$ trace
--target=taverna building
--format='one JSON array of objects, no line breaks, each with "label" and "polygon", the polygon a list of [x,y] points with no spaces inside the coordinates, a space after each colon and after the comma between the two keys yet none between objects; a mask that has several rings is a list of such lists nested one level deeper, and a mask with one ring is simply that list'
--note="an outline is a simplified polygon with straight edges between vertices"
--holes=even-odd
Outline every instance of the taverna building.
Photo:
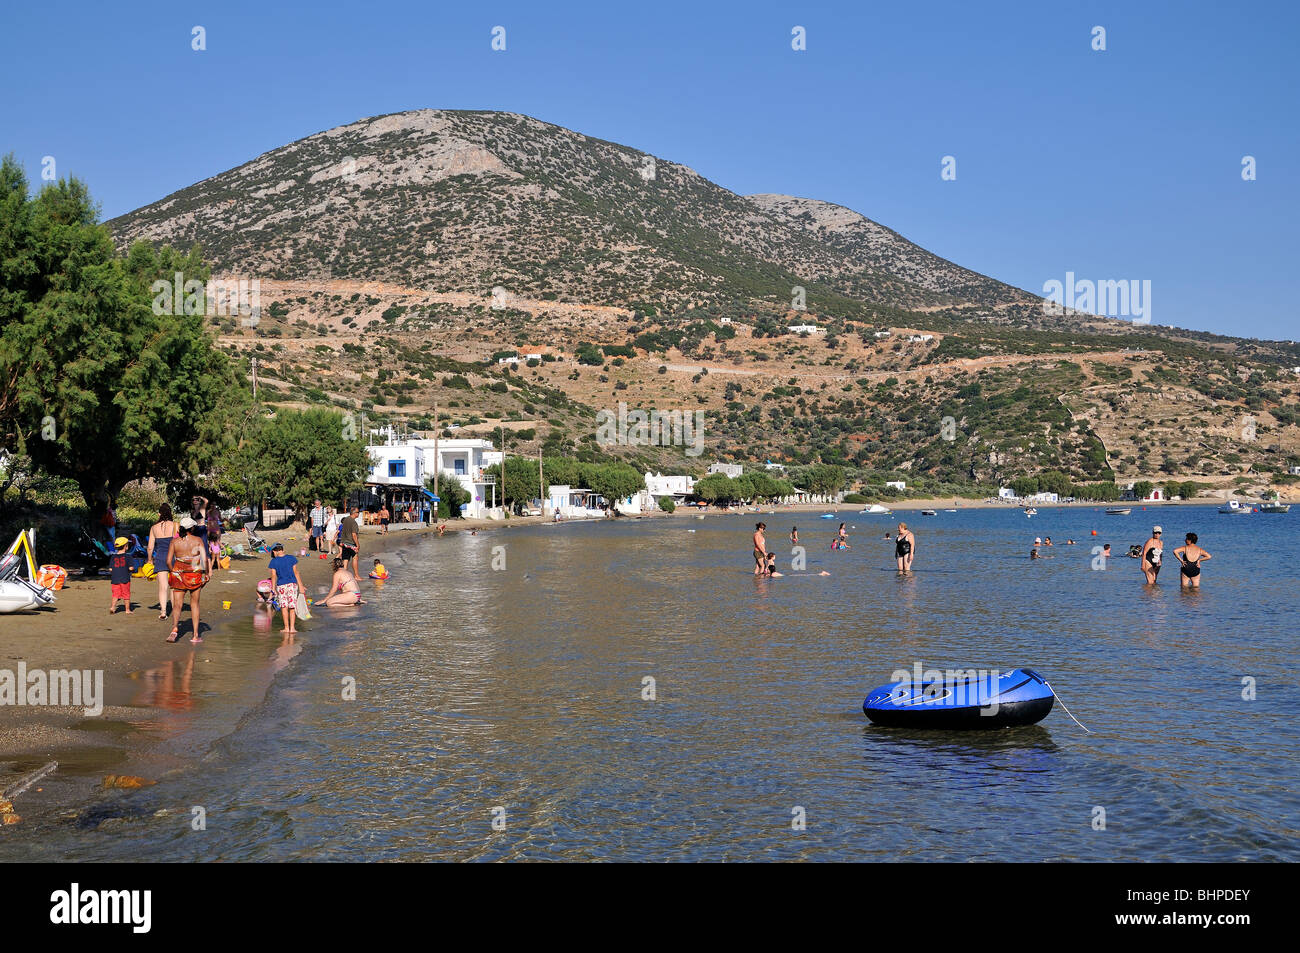
[{"label": "taverna building", "polygon": [[365,482],[368,490],[395,506],[427,502],[435,471],[441,483],[455,478],[472,496],[462,510],[462,516],[474,518],[492,518],[500,514],[501,506],[494,475],[486,472],[488,468],[501,462],[501,451],[494,449],[490,441],[479,438],[443,439],[400,437],[389,428],[373,432],[378,436],[384,436],[385,442],[368,445],[372,466]]}]

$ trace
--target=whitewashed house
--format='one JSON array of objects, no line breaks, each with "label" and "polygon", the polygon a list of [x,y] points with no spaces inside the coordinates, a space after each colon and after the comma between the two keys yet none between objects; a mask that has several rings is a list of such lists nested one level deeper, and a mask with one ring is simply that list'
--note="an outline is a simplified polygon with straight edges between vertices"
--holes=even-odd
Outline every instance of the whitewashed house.
[{"label": "whitewashed house", "polygon": [[813,334],[824,333],[824,329],[816,325],[804,324],[787,326],[787,332],[795,334]]},{"label": "whitewashed house", "polygon": [[485,472],[487,468],[500,463],[501,454],[488,440],[477,438],[438,439],[435,461],[435,441],[430,438],[401,438],[390,431],[378,431],[386,437],[386,443],[367,447],[374,464],[365,483],[374,489],[385,488],[402,493],[390,493],[391,500],[398,503],[425,496],[426,481],[431,482],[436,469],[440,481],[454,477],[472,497],[461,512],[464,517],[483,518],[495,515],[492,511],[502,504],[496,493],[496,477]]},{"label": "whitewashed house", "polygon": [[1013,501],[1018,499],[1016,492],[1011,487],[1000,487],[998,491],[998,498],[1002,500]]},{"label": "whitewashed house", "polygon": [[645,477],[646,491],[656,504],[658,499],[665,496],[674,498],[674,502],[681,502],[694,493],[694,478],[688,475],[671,475],[667,476],[646,472]]},{"label": "whitewashed house", "polygon": [[905,481],[887,481],[884,485],[888,488],[892,488],[901,491],[906,491],[906,485]]},{"label": "whitewashed house", "polygon": [[743,471],[743,465],[737,464],[725,464],[717,462],[707,468],[707,474],[714,474],[720,473],[734,479],[742,475]]}]

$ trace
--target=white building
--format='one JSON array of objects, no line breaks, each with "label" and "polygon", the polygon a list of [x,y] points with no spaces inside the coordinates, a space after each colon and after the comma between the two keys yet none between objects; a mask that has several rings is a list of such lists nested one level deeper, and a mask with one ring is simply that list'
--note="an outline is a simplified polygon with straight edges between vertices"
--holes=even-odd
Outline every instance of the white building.
[{"label": "white building", "polygon": [[933,340],[933,335],[928,334],[909,335],[908,341],[911,343],[926,343]]},{"label": "white building", "polygon": [[1300,466],[1293,466],[1288,469],[1289,474],[1294,475],[1300,475]]},{"label": "white building", "polygon": [[892,332],[887,330],[873,332],[875,333],[872,335],[877,339],[887,338],[892,336]]},{"label": "white building", "polygon": [[645,475],[646,490],[651,498],[656,499],[667,496],[673,497],[675,502],[679,502],[694,493],[694,478],[688,475],[673,475],[665,476],[648,472]]},{"label": "white building", "polygon": [[1024,502],[1045,504],[1050,503],[1054,504],[1059,502],[1059,494],[1051,492],[1040,492],[1031,495],[1026,498]]},{"label": "white building", "polygon": [[706,473],[711,474],[721,473],[731,478],[735,478],[741,476],[743,472],[743,465],[737,464],[724,464],[719,462],[709,466]]},{"label": "white building", "polygon": [[388,443],[368,447],[373,463],[366,485],[387,489],[391,495],[398,491],[403,498],[413,495],[410,490],[423,490],[437,470],[440,482],[455,477],[472,497],[462,509],[462,516],[478,518],[491,516],[494,507],[500,507],[501,502],[496,493],[496,478],[485,472],[487,468],[501,462],[501,452],[494,449],[490,441],[477,438],[438,439],[435,457],[435,440],[428,438],[400,440],[390,432],[385,434]]},{"label": "white building", "polygon": [[546,511],[561,519],[579,519],[602,518],[605,514],[601,507],[604,498],[589,489],[572,487],[568,485],[551,485],[548,490]]},{"label": "white building", "polygon": [[816,325],[802,324],[787,327],[788,332],[796,334],[813,334],[824,333],[824,329]]},{"label": "white building", "polygon": [[887,481],[884,485],[888,488],[893,488],[902,491],[906,491],[906,485],[905,481]]},{"label": "white building", "polygon": [[998,498],[1005,500],[1016,500],[1017,496],[1014,490],[1009,487],[1000,487],[998,491]]}]

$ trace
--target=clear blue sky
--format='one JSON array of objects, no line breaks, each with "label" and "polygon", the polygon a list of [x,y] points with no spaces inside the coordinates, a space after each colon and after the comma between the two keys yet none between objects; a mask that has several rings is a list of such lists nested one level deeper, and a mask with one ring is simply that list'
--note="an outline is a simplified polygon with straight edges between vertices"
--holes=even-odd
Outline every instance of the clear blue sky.
[{"label": "clear blue sky", "polygon": [[[9,4],[0,41],[0,152],[14,151],[36,181],[43,155],[55,156],[58,173],[85,179],[110,218],[301,137],[364,117],[419,107],[498,109],[523,113],[677,161],[738,193],[781,192],[833,201],[861,212],[946,258],[1039,294],[1048,279],[1150,279],[1154,323],[1281,339],[1297,339],[1297,222],[1300,218],[1299,67],[1300,3],[1107,2],[735,3],[730,10],[706,3],[370,3],[336,0],[307,3],[111,3]],[[1258,180],[1241,180],[1242,156],[1257,157]],[[207,51],[191,51],[192,26],[207,28]],[[491,29],[506,27],[506,52],[491,51]],[[795,24],[807,29],[807,51],[790,49]],[[939,178],[944,155],[957,159],[956,181]],[[1107,51],[1090,49],[1095,25],[1107,28]]]}]

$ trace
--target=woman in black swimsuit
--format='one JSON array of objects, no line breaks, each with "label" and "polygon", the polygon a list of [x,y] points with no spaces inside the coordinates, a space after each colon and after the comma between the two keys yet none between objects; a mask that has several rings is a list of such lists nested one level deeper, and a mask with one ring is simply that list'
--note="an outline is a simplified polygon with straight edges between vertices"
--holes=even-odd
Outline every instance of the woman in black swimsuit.
[{"label": "woman in black swimsuit", "polygon": [[1197,533],[1187,533],[1185,545],[1174,550],[1174,555],[1181,561],[1180,580],[1182,588],[1199,588],[1201,571],[1200,564],[1211,558],[1211,554],[1199,547]]},{"label": "woman in black swimsuit", "polygon": [[915,549],[915,536],[907,527],[906,523],[899,523],[896,539],[895,554],[898,571],[903,572],[910,571]]}]

